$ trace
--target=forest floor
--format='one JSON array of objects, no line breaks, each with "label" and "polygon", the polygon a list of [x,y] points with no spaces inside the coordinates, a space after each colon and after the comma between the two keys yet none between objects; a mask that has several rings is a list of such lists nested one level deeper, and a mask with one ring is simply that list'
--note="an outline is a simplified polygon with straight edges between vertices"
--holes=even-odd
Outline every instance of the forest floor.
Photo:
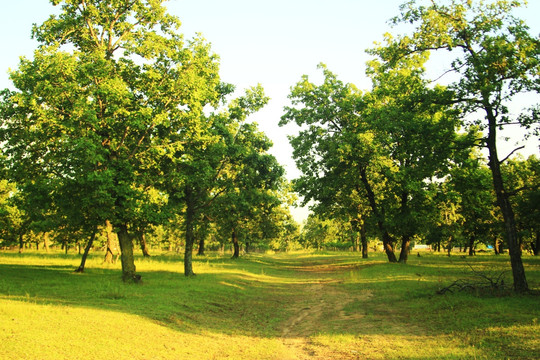
[{"label": "forest floor", "polygon": [[[355,253],[304,253],[267,255],[249,254],[236,261],[217,254],[196,258],[194,263],[195,277],[186,279],[182,273],[183,265],[179,255],[165,254],[137,260],[137,269],[143,279],[143,285],[126,285],[120,281],[120,264],[102,264],[102,254],[92,254],[82,275],[73,273],[79,262],[79,255],[0,252],[0,359],[9,359],[280,359],[537,359],[540,352],[540,298],[536,295],[514,295],[509,287],[494,291],[482,289],[448,292],[441,296],[436,292],[459,279],[476,282],[483,276],[495,277],[503,273],[506,284],[512,284],[508,258],[504,256],[481,255],[471,258],[458,255],[450,257],[429,253],[411,257],[408,264],[388,264],[382,254],[370,254],[369,259],[362,259]],[[540,259],[525,255],[524,260],[530,288],[540,290]]]}]

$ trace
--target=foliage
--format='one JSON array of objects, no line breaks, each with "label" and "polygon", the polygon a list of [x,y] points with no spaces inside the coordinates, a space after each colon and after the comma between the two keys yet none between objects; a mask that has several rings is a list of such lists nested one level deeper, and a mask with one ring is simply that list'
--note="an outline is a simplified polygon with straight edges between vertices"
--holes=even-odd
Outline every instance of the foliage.
[{"label": "foliage", "polygon": [[488,149],[491,174],[498,205],[505,224],[507,244],[509,248],[514,279],[514,287],[517,292],[526,292],[528,287],[521,259],[521,252],[513,207],[509,197],[509,189],[501,174],[501,164],[505,161],[500,159],[497,149],[497,129],[514,122],[526,128],[538,122],[535,110],[538,104],[533,104],[532,109],[524,109],[520,112],[509,112],[510,103],[521,94],[527,92],[539,93],[538,84],[540,71],[540,41],[529,34],[529,29],[523,21],[514,17],[511,13],[514,8],[525,5],[523,1],[474,2],[467,0],[453,0],[448,5],[434,1],[428,6],[418,5],[417,1],[410,1],[401,6],[401,14],[393,19],[395,24],[408,23],[415,27],[410,35],[386,36],[386,44],[379,47],[376,52],[383,59],[386,69],[393,69],[406,59],[414,59],[420,56],[427,57],[430,51],[450,51],[448,70],[456,77],[448,87],[453,93],[452,102],[461,108],[469,123],[488,132],[482,143]]}]

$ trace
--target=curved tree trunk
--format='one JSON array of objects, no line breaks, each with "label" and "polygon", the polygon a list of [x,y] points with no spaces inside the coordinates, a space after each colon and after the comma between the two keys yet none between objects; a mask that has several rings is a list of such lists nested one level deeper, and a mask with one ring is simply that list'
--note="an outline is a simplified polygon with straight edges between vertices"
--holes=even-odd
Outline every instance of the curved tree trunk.
[{"label": "curved tree trunk", "polygon": [[80,266],[74,271],[80,273],[84,272],[85,267],[85,263],[87,259],[87,257],[95,239],[97,231],[97,226],[92,233],[86,246],[83,254],[82,257]]},{"label": "curved tree trunk", "polygon": [[377,226],[382,235],[383,245],[385,251],[388,258],[389,262],[398,262],[394,252],[393,243],[393,239],[389,234],[384,223],[384,216],[379,210],[375,199],[375,195],[367,177],[367,174],[365,168],[361,168],[360,172],[361,180],[364,185],[367,195],[368,201],[373,212],[377,220]]},{"label": "curved tree trunk", "polygon": [[115,260],[115,255],[113,250],[114,246],[113,244],[114,242],[114,236],[113,227],[109,220],[106,220],[106,236],[107,240],[106,247],[106,252],[104,260],[104,262],[109,263],[114,263],[116,259]]},{"label": "curved tree trunk", "polygon": [[121,253],[122,273],[122,278],[124,282],[140,282],[141,276],[136,274],[136,269],[134,261],[133,246],[132,238],[130,237],[128,232],[127,225],[124,224],[119,227],[117,234],[120,246]]},{"label": "curved tree trunk", "polygon": [[[509,199],[509,195],[505,188],[500,167],[501,164],[499,160],[496,145],[496,141],[497,119],[491,106],[485,101],[485,109],[488,121],[488,134],[486,142],[489,152],[489,165],[491,172],[498,205],[501,210],[504,220],[507,244],[509,251],[512,271],[514,284],[514,291],[518,293],[523,293],[528,291],[529,289],[521,256],[522,256],[518,234],[516,226],[514,213]],[[483,94],[483,99],[489,99],[488,95]]]},{"label": "curved tree trunk", "polygon": [[411,240],[410,236],[406,235],[405,234],[402,238],[402,244],[399,258],[399,262],[401,263],[405,263],[407,262],[410,248],[410,244]]},{"label": "curved tree trunk", "polygon": [[146,240],[144,232],[140,231],[139,230],[136,234],[138,240],[144,257],[149,257],[152,255],[150,255]]}]

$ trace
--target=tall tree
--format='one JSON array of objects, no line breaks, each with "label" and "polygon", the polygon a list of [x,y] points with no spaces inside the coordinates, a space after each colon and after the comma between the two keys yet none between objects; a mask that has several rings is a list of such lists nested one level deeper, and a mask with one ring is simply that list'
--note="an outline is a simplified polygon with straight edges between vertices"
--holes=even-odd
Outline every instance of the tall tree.
[{"label": "tall tree", "polygon": [[234,156],[236,160],[233,167],[229,169],[231,182],[222,196],[217,199],[212,210],[219,227],[223,233],[229,234],[234,248],[233,258],[239,258],[240,239],[249,235],[248,229],[254,227],[253,223],[262,222],[271,214],[272,209],[282,204],[276,192],[282,180],[284,170],[273,155],[269,154],[268,151],[272,145],[271,141],[260,131],[255,123],[245,123],[239,130],[235,137]]},{"label": "tall tree", "polygon": [[416,1],[409,1],[403,5],[401,15],[393,19],[396,24],[404,23],[416,25],[415,31],[409,36],[404,35],[394,38],[388,35],[386,44],[381,46],[379,53],[386,62],[387,69],[392,67],[403,58],[432,51],[443,50],[451,53],[447,58],[452,60],[448,71],[453,73],[455,81],[450,80],[450,87],[455,93],[453,101],[460,105],[473,124],[479,124],[488,132],[483,142],[489,153],[489,165],[498,205],[504,218],[507,242],[510,254],[515,292],[524,292],[529,290],[522,261],[518,235],[513,208],[509,198],[509,193],[501,173],[501,165],[503,161],[499,155],[497,144],[497,129],[511,123],[518,123],[527,127],[539,119],[537,106],[531,112],[525,111],[515,118],[509,111],[509,105],[521,92],[539,92],[540,66],[540,41],[528,33],[529,28],[520,20],[511,15],[513,8],[524,5],[526,1],[512,0],[501,0],[489,3],[483,1],[453,0],[447,5],[433,0],[429,6],[418,5]]},{"label": "tall tree", "polygon": [[[192,255],[196,234],[195,230],[212,212],[211,208],[219,198],[234,190],[236,178],[245,175],[240,172],[245,165],[244,160],[245,153],[251,151],[251,146],[255,147],[250,136],[254,136],[254,125],[245,123],[247,117],[262,108],[268,101],[261,86],[257,86],[246,90],[245,94],[229,102],[225,109],[220,109],[207,115],[202,115],[201,127],[185,136],[186,144],[181,152],[170,158],[166,158],[163,165],[167,181],[163,190],[169,193],[173,212],[181,211],[184,219],[183,224],[185,231],[184,273],[187,276],[194,275],[192,264]],[[223,98],[233,90],[232,86],[222,86],[222,92]]]},{"label": "tall tree", "polygon": [[[402,62],[400,66],[390,71],[384,71],[381,63],[375,60],[371,62],[369,72],[373,80],[372,92],[361,94],[352,84],[345,85],[324,68],[325,81],[320,87],[308,82],[307,77],[293,89],[291,96],[294,105],[301,104],[300,108],[287,108],[281,123],[292,121],[305,128],[291,142],[298,165],[304,175],[295,183],[306,201],[314,200],[327,207],[339,202],[348,207],[348,216],[352,221],[362,216],[358,209],[366,209],[361,199],[366,199],[382,239],[389,261],[397,261],[394,252],[394,235],[402,238],[400,261],[406,262],[411,238],[419,232],[421,214],[424,210],[426,181],[437,175],[446,167],[454,141],[457,119],[455,110],[440,102],[440,98],[447,96],[447,90],[441,87],[430,88],[423,78],[425,57],[419,56]],[[348,202],[342,201],[341,197],[350,197]]]},{"label": "tall tree", "polygon": [[92,183],[94,190],[90,197],[83,193],[76,194],[95,208],[99,208],[104,219],[110,220],[117,232],[122,254],[122,272],[124,281],[138,281],[133,254],[133,245],[129,230],[137,216],[138,204],[145,199],[144,188],[160,181],[160,159],[177,153],[183,146],[182,134],[198,128],[204,105],[217,103],[219,96],[218,62],[203,39],[197,38],[187,42],[177,33],[180,23],[178,19],[167,14],[162,0],[50,0],[55,5],[61,5],[60,15],[51,17],[41,25],[33,27],[33,36],[40,44],[32,59],[23,58],[17,70],[10,74],[17,91],[4,98],[7,103],[2,114],[5,151],[9,158],[8,170],[15,181],[32,181],[33,177],[45,177],[59,183],[68,181]]},{"label": "tall tree", "polygon": [[397,206],[387,206],[389,223],[393,234],[402,240],[399,262],[407,262],[411,239],[418,233],[427,210],[427,185],[434,177],[444,178],[455,148],[461,140],[456,133],[459,122],[458,111],[440,100],[450,98],[451,93],[443,86],[431,86],[425,78],[425,67],[426,57],[421,54],[402,59],[389,70],[377,59],[370,61],[368,71],[373,81],[373,89],[369,97],[373,103],[366,116],[378,139],[382,151],[389,160],[391,165],[386,167],[385,174],[387,181],[386,195],[389,200],[397,199]]},{"label": "tall tree", "polygon": [[[321,85],[313,84],[306,75],[292,90],[289,96],[293,106],[285,108],[285,113],[282,117],[280,126],[292,122],[301,127],[299,134],[290,138],[296,163],[302,174],[294,183],[296,191],[303,196],[304,205],[311,201],[317,203],[320,209],[324,208],[329,209],[340,200],[336,196],[349,194],[355,192],[366,197],[384,244],[384,248],[390,262],[397,262],[394,252],[394,241],[388,229],[385,214],[385,209],[380,207],[380,194],[377,190],[382,183],[379,170],[387,160],[381,152],[374,132],[365,118],[366,105],[365,96],[353,84],[345,84],[324,65],[320,65],[325,79]],[[348,212],[353,216],[357,216],[357,205],[352,205]]]},{"label": "tall tree", "polygon": [[517,158],[509,161],[503,165],[502,170],[503,175],[508,184],[512,184],[512,189],[509,189],[512,203],[515,207],[517,228],[520,233],[522,242],[520,247],[530,249],[534,255],[540,255],[540,160],[534,154],[526,159]]}]

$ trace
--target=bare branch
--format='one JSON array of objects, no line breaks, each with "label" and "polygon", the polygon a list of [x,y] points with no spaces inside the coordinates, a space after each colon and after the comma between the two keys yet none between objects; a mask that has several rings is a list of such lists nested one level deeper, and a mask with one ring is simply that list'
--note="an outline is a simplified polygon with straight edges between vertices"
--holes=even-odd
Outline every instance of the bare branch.
[{"label": "bare branch", "polygon": [[502,160],[498,162],[500,163],[498,164],[502,164],[517,151],[518,151],[525,148],[525,146],[521,146],[515,149],[507,156]]}]

